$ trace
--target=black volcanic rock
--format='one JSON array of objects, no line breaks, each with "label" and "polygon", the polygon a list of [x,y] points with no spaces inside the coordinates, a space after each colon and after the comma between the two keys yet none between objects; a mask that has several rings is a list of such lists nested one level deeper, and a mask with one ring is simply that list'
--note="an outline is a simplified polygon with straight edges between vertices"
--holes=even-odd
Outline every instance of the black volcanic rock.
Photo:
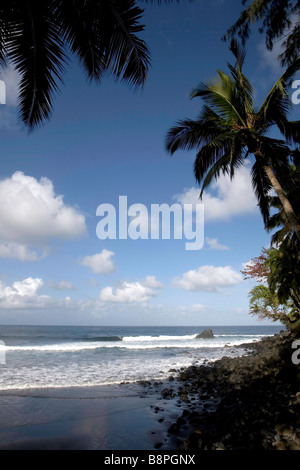
[{"label": "black volcanic rock", "polygon": [[196,339],[210,339],[214,337],[213,331],[210,329],[206,329],[201,332],[201,333],[196,336]]}]

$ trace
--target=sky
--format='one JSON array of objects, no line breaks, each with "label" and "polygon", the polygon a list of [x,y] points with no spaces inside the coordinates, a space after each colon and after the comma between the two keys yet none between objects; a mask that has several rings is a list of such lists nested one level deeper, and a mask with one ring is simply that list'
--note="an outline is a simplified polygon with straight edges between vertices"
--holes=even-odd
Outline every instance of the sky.
[{"label": "sky", "polygon": [[[246,262],[260,254],[262,248],[269,245],[270,234],[266,233],[251,185],[249,163],[240,169],[232,182],[221,176],[203,195],[204,220],[199,231],[204,243],[201,249],[187,250],[187,238],[175,239],[172,226],[169,239],[151,237],[134,239],[138,213],[133,210],[142,207],[146,222],[150,220],[153,205],[187,204],[199,203],[199,187],[193,173],[194,151],[178,151],[171,157],[165,150],[165,138],[169,129],[180,119],[197,117],[203,105],[199,99],[190,100],[189,94],[194,87],[215,75],[217,69],[227,70],[227,61],[232,62],[232,56],[221,37],[237,18],[241,9],[241,0],[196,0],[172,5],[141,5],[145,10],[142,22],[146,29],[141,35],[150,49],[152,63],[144,90],[135,91],[107,76],[100,85],[88,84],[82,70],[75,61],[70,64],[54,103],[54,111],[50,121],[29,135],[19,124],[17,118],[17,97],[18,77],[13,70],[4,71],[1,77],[6,83],[6,104],[0,107],[0,324],[79,325],[245,325],[262,324],[249,315],[249,292],[256,282],[243,279],[241,270]],[[277,49],[271,53],[265,50],[264,37],[254,32],[247,45],[246,74],[256,88],[256,97],[258,104],[281,73],[276,59]],[[119,202],[126,200],[129,211],[127,217],[128,235],[122,239],[117,229],[115,238],[100,239],[103,204],[115,209],[118,228]]]}]

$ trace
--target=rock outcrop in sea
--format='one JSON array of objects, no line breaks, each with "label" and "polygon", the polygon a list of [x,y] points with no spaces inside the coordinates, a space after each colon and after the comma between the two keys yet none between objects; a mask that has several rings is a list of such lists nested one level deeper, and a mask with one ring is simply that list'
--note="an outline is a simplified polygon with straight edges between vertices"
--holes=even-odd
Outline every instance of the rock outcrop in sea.
[{"label": "rock outcrop in sea", "polygon": [[214,338],[214,335],[212,330],[210,329],[206,329],[201,332],[201,333],[196,336],[196,339],[209,339]]}]

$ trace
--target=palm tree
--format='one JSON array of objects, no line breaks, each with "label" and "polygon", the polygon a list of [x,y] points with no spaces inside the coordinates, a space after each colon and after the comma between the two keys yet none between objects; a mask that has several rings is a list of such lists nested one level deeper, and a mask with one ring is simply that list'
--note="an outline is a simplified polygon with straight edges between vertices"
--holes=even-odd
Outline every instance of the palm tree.
[{"label": "palm tree", "polygon": [[[172,154],[179,149],[197,149],[194,165],[194,173],[197,181],[202,184],[201,198],[204,190],[214,178],[218,178],[221,172],[229,174],[233,178],[236,169],[245,163],[247,158],[253,158],[252,175],[252,183],[258,199],[258,203],[265,223],[269,220],[269,193],[272,188],[276,191],[285,212],[299,240],[300,238],[300,224],[293,208],[282,187],[281,181],[287,177],[290,157],[292,151],[290,145],[300,143],[300,121],[288,122],[288,114],[292,107],[287,90],[289,81],[296,71],[300,69],[300,56],[289,66],[272,88],[258,110],[255,108],[253,87],[243,73],[242,69],[245,59],[245,51],[233,40],[230,48],[236,59],[235,67],[229,64],[230,75],[218,70],[218,77],[201,85],[191,92],[191,97],[201,97],[205,102],[201,114],[197,120],[186,119],[179,122],[169,130],[166,140],[166,150]],[[268,137],[267,133],[275,125],[284,137],[284,140]]]},{"label": "palm tree", "polygon": [[144,41],[136,35],[145,28],[139,22],[143,10],[137,7],[134,0],[7,0],[0,3],[0,68],[11,63],[20,74],[19,104],[21,121],[30,130],[51,116],[53,95],[62,79],[68,58],[72,53],[78,58],[86,73],[89,80],[100,81],[104,73],[109,72],[114,78],[122,80],[131,86],[140,86],[145,83],[149,62],[149,52]]}]

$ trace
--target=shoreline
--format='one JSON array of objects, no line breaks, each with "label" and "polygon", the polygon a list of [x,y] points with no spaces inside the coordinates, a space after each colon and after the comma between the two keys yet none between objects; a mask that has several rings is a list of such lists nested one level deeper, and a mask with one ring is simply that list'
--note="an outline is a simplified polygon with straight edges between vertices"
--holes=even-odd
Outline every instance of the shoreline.
[{"label": "shoreline", "polygon": [[18,390],[2,393],[0,397],[1,418],[0,433],[0,450],[143,450],[154,449],[157,441],[162,439],[162,432],[152,405],[161,399],[158,392],[145,393],[144,387],[136,386],[96,387],[88,390],[84,387],[73,389],[52,389]]},{"label": "shoreline", "polygon": [[245,354],[234,357],[225,357],[202,365],[192,366],[182,370],[170,369],[170,378],[160,381],[143,381],[112,386],[99,386],[52,389],[9,390],[0,392],[1,421],[0,426],[0,450],[47,450],[156,450],[180,452],[204,450],[300,450],[300,366],[292,363],[291,358],[292,353],[291,344],[295,338],[287,331],[258,341],[235,346],[245,350]]}]

